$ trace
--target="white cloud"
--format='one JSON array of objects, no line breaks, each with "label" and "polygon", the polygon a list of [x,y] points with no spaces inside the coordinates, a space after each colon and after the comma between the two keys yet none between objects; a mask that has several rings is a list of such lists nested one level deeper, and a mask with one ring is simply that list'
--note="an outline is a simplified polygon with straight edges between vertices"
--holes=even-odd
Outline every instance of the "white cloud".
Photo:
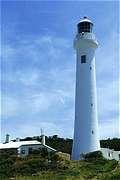
[{"label": "white cloud", "polygon": [[104,41],[104,44],[101,44],[97,51],[96,56],[97,56],[96,61],[97,75],[100,76],[107,75],[111,77],[109,78],[113,78],[115,75],[115,73],[118,73],[118,62],[119,64],[118,58],[119,54],[118,53],[118,34],[114,32],[113,34],[115,35],[109,35],[109,40]]},{"label": "white cloud", "polygon": [[36,70],[30,69],[29,70],[17,72],[18,78],[18,79],[23,85],[27,86],[32,85],[36,85],[34,84],[38,83],[38,81],[40,77],[38,76],[40,76],[40,72],[37,72],[37,68]]},{"label": "white cloud", "polygon": [[[8,127],[9,131],[8,131],[11,136],[11,139],[15,139],[17,137],[22,138],[32,136],[36,136],[41,135],[41,128],[44,129],[45,135],[49,136],[58,135],[61,137],[72,137],[71,134],[73,131],[72,125],[71,127],[69,127],[64,124],[58,125],[57,123],[51,122],[41,122],[40,120],[38,121],[33,120],[35,119],[30,119],[30,122],[34,122],[32,123],[24,122],[24,126],[23,124],[19,124],[19,128],[18,125],[16,130],[15,128],[14,132],[12,128],[10,130]],[[5,137],[5,135],[3,138],[4,141]]]},{"label": "white cloud", "polygon": [[[3,45],[5,49],[6,55],[3,54],[4,61],[7,71],[3,71],[3,83],[9,84],[8,89],[6,86],[6,92],[9,96],[4,99],[4,94],[2,95],[5,102],[3,106],[3,113],[5,117],[18,116],[16,121],[19,125],[21,134],[26,128],[25,137],[29,131],[31,133],[39,132],[39,127],[35,124],[33,128],[29,125],[20,123],[20,119],[31,118],[38,123],[38,115],[41,120],[39,125],[51,133],[63,135],[62,134],[71,136],[73,128],[74,115],[75,73],[75,53],[71,51],[70,41],[66,39],[47,35],[47,36],[32,37],[28,39],[19,40],[19,44],[17,46]],[[99,114],[101,119],[99,119],[100,125],[100,131],[101,137],[105,137],[104,131],[107,126],[109,126],[108,130],[113,127],[111,125],[114,120],[108,117],[105,119],[106,114],[116,111],[118,101],[117,100],[117,95],[118,81],[114,76],[114,72],[117,67],[114,60],[114,50],[109,53],[109,52],[112,47],[111,45],[105,45],[98,51],[96,60],[97,62],[98,91],[98,102]],[[58,119],[58,124],[56,124],[59,114],[63,114],[61,121],[65,125],[61,125]],[[54,112],[54,119],[50,112],[52,109]],[[65,123],[67,124],[71,122],[71,127],[67,127]],[[111,131],[111,134],[114,135],[116,131]],[[49,117],[49,121],[46,115],[47,113]],[[108,79],[106,79],[106,74],[108,75]],[[104,119],[107,122],[103,124]],[[14,91],[10,90],[14,87]],[[107,132],[106,130],[106,134],[110,134]],[[17,94],[15,93],[16,88]],[[14,92],[16,95],[14,96]]]},{"label": "white cloud", "polygon": [[2,99],[1,100],[2,104],[1,109],[1,114],[4,118],[8,118],[12,116],[15,116],[19,110],[19,102],[14,98],[10,96],[11,97],[2,95]]},{"label": "white cloud", "polygon": [[[119,93],[119,77],[118,70],[119,72],[118,49],[118,36],[117,32],[113,31],[114,32],[109,33],[108,37],[104,39],[105,40],[101,42],[105,44],[100,44],[100,46],[97,51],[96,58],[96,64],[97,82],[98,108],[99,116],[98,116],[100,124],[100,136],[103,137],[107,135],[108,136],[118,136],[118,133],[119,129],[114,127],[115,126],[118,126],[119,118],[119,99],[118,101]],[[109,36],[109,40],[108,38]],[[113,126],[113,130],[112,129]]]},{"label": "white cloud", "polygon": [[38,94],[33,95],[31,101],[30,99],[31,103],[31,106],[34,112],[47,111],[49,111],[47,110],[51,107],[52,109],[52,105],[54,105],[56,101],[56,98],[54,94],[50,93],[43,92]]},{"label": "white cloud", "polygon": [[104,114],[112,110],[116,110],[114,111],[118,110],[118,102],[119,104],[118,97],[118,87],[119,89],[118,81],[113,82],[115,81],[107,83],[102,86],[98,87],[98,101],[99,107],[101,112],[99,113]]},{"label": "white cloud", "polygon": [[99,124],[99,129],[100,139],[108,138],[119,137],[119,133],[118,128],[119,130],[119,125],[118,121],[117,121],[113,118],[114,119],[109,119],[109,122],[103,122]]}]

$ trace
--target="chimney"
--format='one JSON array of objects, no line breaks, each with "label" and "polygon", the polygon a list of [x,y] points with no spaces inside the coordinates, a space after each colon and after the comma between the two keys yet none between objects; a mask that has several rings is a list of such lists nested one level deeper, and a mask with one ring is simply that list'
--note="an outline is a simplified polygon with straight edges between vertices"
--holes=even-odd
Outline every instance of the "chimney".
[{"label": "chimney", "polygon": [[42,140],[41,144],[42,142],[42,145],[45,145],[45,137],[43,129],[41,129],[41,134]]},{"label": "chimney", "polygon": [[20,140],[17,136],[16,141],[17,142],[21,141]]},{"label": "chimney", "polygon": [[7,134],[6,135],[5,143],[9,143],[10,141],[10,136],[11,135]]}]

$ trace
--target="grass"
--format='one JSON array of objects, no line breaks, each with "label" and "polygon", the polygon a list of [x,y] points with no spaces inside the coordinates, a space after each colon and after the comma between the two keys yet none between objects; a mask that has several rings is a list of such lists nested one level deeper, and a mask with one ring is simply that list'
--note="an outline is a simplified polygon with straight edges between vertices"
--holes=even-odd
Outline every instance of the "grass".
[{"label": "grass", "polygon": [[47,159],[42,156],[37,155],[33,155],[25,158],[19,158],[16,156],[11,156],[5,157],[1,156],[0,167],[0,180],[120,180],[120,162],[119,162],[115,160],[106,160],[103,158],[99,159],[86,159],[86,161],[72,161],[69,156],[63,153],[58,154],[60,155],[56,154],[55,153],[50,164],[49,163]]},{"label": "grass", "polygon": [[[94,162],[76,161],[69,161],[68,166],[68,168],[64,169],[60,169],[44,171],[39,172],[34,176],[23,176],[15,177],[14,180],[120,180],[120,163],[117,162],[112,160],[113,161],[104,161],[98,162],[92,161]],[[0,179],[3,180],[10,180],[10,178],[5,178],[7,179]]]}]

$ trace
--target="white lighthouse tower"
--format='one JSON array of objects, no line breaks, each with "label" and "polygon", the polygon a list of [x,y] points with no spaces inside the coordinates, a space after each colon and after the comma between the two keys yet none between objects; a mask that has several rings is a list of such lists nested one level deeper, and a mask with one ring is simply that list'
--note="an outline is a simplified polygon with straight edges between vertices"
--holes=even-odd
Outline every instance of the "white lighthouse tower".
[{"label": "white lighthouse tower", "polygon": [[84,18],[84,19],[79,22],[77,26],[77,34],[74,41],[74,47],[76,50],[77,59],[76,68],[76,91],[75,112],[75,116],[74,133],[74,137],[72,151],[72,158],[73,160],[77,160],[82,159],[82,154],[95,151],[100,150],[100,145],[99,141],[98,128],[97,107],[96,86],[96,82],[95,61],[95,51],[98,46],[98,43],[93,32],[93,24],[90,20],[85,17]]}]

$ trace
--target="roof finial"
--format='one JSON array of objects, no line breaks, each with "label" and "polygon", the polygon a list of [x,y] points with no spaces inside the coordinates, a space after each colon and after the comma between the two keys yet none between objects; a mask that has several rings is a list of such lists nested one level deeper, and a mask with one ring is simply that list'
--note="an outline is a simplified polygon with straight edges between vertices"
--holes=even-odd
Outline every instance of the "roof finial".
[{"label": "roof finial", "polygon": [[84,19],[87,19],[86,15],[85,17],[84,15]]},{"label": "roof finial", "polygon": [[41,135],[45,134],[44,133],[44,131],[41,127]]}]

